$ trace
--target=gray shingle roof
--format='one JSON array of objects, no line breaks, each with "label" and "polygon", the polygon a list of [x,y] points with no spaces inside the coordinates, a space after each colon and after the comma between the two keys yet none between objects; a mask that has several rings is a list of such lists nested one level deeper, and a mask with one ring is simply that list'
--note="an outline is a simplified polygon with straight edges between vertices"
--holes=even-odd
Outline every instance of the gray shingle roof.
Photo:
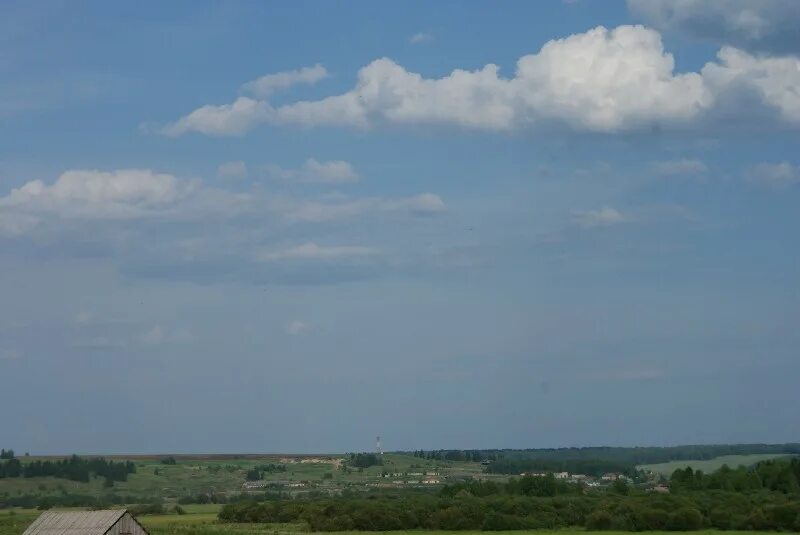
[{"label": "gray shingle roof", "polygon": [[117,510],[79,511],[45,511],[30,525],[23,535],[104,535],[126,512],[125,508]]}]

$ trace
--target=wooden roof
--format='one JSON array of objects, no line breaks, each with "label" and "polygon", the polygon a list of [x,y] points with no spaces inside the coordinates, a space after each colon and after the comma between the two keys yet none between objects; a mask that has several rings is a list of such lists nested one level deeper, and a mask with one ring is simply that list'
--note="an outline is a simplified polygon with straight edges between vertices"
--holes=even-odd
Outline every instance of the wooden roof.
[{"label": "wooden roof", "polygon": [[45,511],[30,525],[23,535],[104,535],[126,512],[125,508],[116,510],[78,511]]}]

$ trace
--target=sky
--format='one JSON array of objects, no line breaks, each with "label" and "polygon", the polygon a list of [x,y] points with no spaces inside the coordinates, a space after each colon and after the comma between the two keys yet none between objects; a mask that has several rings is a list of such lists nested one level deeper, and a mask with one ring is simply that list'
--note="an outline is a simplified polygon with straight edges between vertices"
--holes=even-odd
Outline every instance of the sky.
[{"label": "sky", "polygon": [[386,450],[799,441],[800,303],[800,3],[793,0],[667,0],[510,2],[353,2],[3,2],[0,6],[0,395],[3,447],[36,453],[322,452],[371,451],[379,434]]}]

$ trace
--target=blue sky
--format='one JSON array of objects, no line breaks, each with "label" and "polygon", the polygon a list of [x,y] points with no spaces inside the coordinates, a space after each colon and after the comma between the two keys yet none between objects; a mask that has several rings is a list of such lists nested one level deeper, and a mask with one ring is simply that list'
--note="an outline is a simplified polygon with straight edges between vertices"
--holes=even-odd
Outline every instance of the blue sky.
[{"label": "blue sky", "polygon": [[7,409],[2,446],[34,453],[101,452],[345,451],[370,449],[379,433],[387,449],[514,447],[797,441],[800,433],[796,416],[800,309],[798,238],[800,190],[800,6],[786,0],[574,2],[220,3],[9,2],[0,7],[0,400]]}]

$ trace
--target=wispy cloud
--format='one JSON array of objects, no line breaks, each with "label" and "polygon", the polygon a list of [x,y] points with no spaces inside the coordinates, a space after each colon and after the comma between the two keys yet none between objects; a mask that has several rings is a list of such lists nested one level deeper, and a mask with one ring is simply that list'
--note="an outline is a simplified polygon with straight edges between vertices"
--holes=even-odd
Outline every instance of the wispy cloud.
[{"label": "wispy cloud", "polygon": [[280,250],[268,251],[263,252],[258,255],[259,260],[266,262],[271,262],[287,260],[316,261],[323,261],[334,260],[351,257],[358,257],[369,256],[379,254],[379,251],[371,247],[347,245],[331,246],[321,246],[312,242]]},{"label": "wispy cloud", "polygon": [[628,222],[630,219],[614,208],[608,207],[604,207],[600,209],[580,212],[575,212],[573,215],[574,222],[581,227],[589,229],[589,228],[606,227]]},{"label": "wispy cloud", "polygon": [[746,180],[751,183],[778,189],[784,188],[795,184],[800,183],[800,166],[795,166],[788,162],[784,161],[779,163],[761,163],[751,167],[746,170],[744,175]]},{"label": "wispy cloud", "polygon": [[359,175],[349,162],[339,160],[325,161],[321,162],[313,158],[308,158],[299,169],[288,169],[275,165],[268,165],[264,167],[268,176],[279,179],[306,183],[329,184],[344,184],[359,181]]},{"label": "wispy cloud", "polygon": [[425,32],[419,32],[412,35],[409,39],[409,44],[423,44],[431,42],[433,38],[432,34]]},{"label": "wispy cloud", "polygon": [[248,174],[248,168],[244,161],[230,161],[219,165],[217,169],[217,176],[223,178],[246,178]]},{"label": "wispy cloud", "polygon": [[670,160],[655,162],[652,165],[655,172],[662,176],[683,176],[702,177],[707,174],[708,168],[705,163],[699,160],[682,158],[683,159]]},{"label": "wispy cloud", "polygon": [[303,334],[308,331],[309,327],[306,323],[298,320],[294,320],[286,325],[285,329],[287,333],[293,336],[297,336]]},{"label": "wispy cloud", "polygon": [[307,85],[312,85],[324,79],[329,76],[327,70],[319,64],[295,70],[269,74],[263,76],[242,86],[242,91],[259,98],[265,98],[277,91],[287,89],[294,85],[302,84]]}]

